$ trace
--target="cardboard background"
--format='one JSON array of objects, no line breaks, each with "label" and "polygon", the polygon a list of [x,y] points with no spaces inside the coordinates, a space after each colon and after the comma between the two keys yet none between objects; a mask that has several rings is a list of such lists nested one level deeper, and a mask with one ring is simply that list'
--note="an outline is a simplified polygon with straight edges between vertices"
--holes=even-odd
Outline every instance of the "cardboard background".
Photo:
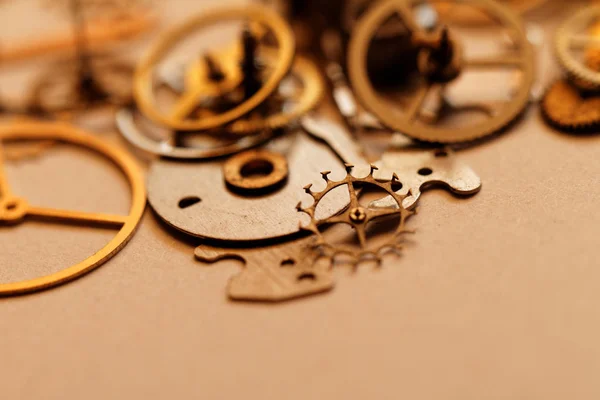
[{"label": "cardboard background", "polygon": [[[600,226],[598,136],[573,137],[552,131],[543,122],[535,104],[509,132],[493,140],[458,154],[483,178],[483,191],[469,199],[457,199],[442,191],[431,191],[423,195],[419,215],[412,221],[418,232],[400,259],[387,260],[382,270],[361,269],[354,275],[343,269],[336,270],[337,287],[329,294],[276,305],[233,303],[226,299],[224,285],[238,267],[236,261],[205,267],[193,260],[194,241],[187,241],[165,229],[148,209],[136,236],[114,259],[79,280],[48,291],[26,296],[0,299],[0,394],[7,399],[205,398],[474,399],[597,399],[600,395],[600,271],[596,253]],[[61,147],[47,160],[9,167],[9,178],[16,192],[51,205],[118,212],[127,208],[127,197],[117,172]],[[109,237],[110,233],[26,223],[15,228],[0,228],[0,278],[3,282],[48,272],[88,255]],[[541,23],[548,32],[575,4],[557,2],[527,17],[528,22]],[[549,35],[541,52],[540,84],[544,85],[559,74],[549,50]],[[171,1],[164,14],[168,22],[179,20],[188,13]],[[3,21],[3,31],[16,32],[25,25],[12,17]],[[222,2],[176,1],[197,9]],[[117,135],[107,133],[107,139],[123,145]]]}]

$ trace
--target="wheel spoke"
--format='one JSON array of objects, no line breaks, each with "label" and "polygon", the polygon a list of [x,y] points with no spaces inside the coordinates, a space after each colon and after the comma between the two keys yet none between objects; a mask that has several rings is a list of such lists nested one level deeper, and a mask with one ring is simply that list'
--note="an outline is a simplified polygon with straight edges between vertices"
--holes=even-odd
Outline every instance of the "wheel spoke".
[{"label": "wheel spoke", "polygon": [[[398,210],[398,206],[394,208],[386,208],[368,209],[367,216],[367,222],[376,219],[392,215],[396,215],[399,214]],[[397,206],[397,203],[394,204]]]},{"label": "wheel spoke", "polygon": [[349,209],[354,208],[359,206],[358,194],[354,186],[353,182],[349,181],[347,184],[348,189],[350,198]]},{"label": "wheel spoke", "polygon": [[489,117],[493,117],[495,114],[495,110],[501,106],[501,104],[494,105],[489,103],[481,102],[483,103],[473,103],[453,104],[450,100],[446,100],[446,106],[450,109],[457,112],[469,112],[467,111],[481,112],[485,114]]},{"label": "wheel spoke", "polygon": [[365,224],[357,224],[359,225],[354,225],[354,226],[360,245],[362,249],[366,248],[367,243],[367,236],[366,231]]},{"label": "wheel spoke", "polygon": [[570,36],[568,40],[568,45],[570,49],[579,49],[586,48],[590,46],[600,46],[600,37],[582,34],[576,34]]},{"label": "wheel spoke", "polygon": [[419,113],[426,98],[428,93],[432,86],[428,84],[427,85],[421,86],[418,91],[411,100],[410,104],[406,113],[406,118],[410,123],[417,118]]},{"label": "wheel spoke", "polygon": [[348,218],[347,211],[344,211],[344,212],[338,215],[322,220],[318,221],[318,223],[317,223],[319,226],[324,224],[325,223],[328,225],[338,224],[340,223],[344,223],[348,224],[349,223]]},{"label": "wheel spoke", "polygon": [[465,61],[465,66],[472,68],[485,68],[489,69],[494,68],[509,68],[518,66],[523,64],[524,61],[523,58],[515,56],[509,56],[493,55],[495,56],[476,58],[470,59]]},{"label": "wheel spoke", "polygon": [[83,224],[87,223],[111,227],[119,228],[127,222],[127,216],[115,215],[64,210],[29,206],[27,209],[27,215],[35,217],[72,223],[79,223]]}]

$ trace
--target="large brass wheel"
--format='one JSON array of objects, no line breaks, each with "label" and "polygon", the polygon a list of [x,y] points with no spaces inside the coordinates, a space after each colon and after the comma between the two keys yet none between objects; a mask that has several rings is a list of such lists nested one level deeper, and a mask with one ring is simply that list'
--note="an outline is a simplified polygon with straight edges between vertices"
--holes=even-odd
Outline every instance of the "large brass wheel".
[{"label": "large brass wheel", "polygon": [[[79,224],[85,226],[101,226],[107,228],[113,228],[116,232],[116,236],[98,252],[78,263],[46,276],[12,283],[0,283],[0,296],[21,294],[49,288],[72,280],[100,266],[122,249],[133,235],[145,209],[146,197],[142,174],[134,160],[122,150],[107,144],[100,139],[72,126],[63,123],[17,122],[0,126],[0,229],[9,229],[13,225],[27,222],[28,218],[37,218],[49,223],[59,223]],[[55,209],[29,204],[27,200],[12,193],[3,168],[3,143],[14,141],[39,141],[37,140],[62,142],[93,150],[104,156],[117,166],[125,176],[131,189],[131,207],[128,215],[114,215]]]},{"label": "large brass wheel", "polygon": [[[137,105],[143,114],[153,121],[171,129],[183,131],[202,131],[212,129],[229,123],[247,114],[256,108],[269,96],[273,93],[292,66],[295,48],[293,34],[288,24],[276,13],[265,6],[253,5],[220,9],[197,16],[178,26],[166,32],[142,59],[136,69],[134,81],[134,95]],[[239,20],[244,20],[262,25],[271,31],[276,40],[278,48],[277,60],[269,76],[257,92],[240,104],[220,114],[203,117],[190,117],[196,109],[205,89],[204,85],[195,85],[187,89],[169,111],[163,111],[158,107],[155,97],[153,83],[153,73],[155,65],[164,59],[169,53],[175,44],[194,32],[214,25],[219,23]]]},{"label": "large brass wheel", "polygon": [[[398,104],[383,98],[373,85],[367,73],[367,53],[372,39],[380,26],[394,16],[398,16],[412,32],[413,37],[420,35],[426,37],[431,33],[421,32],[410,10],[422,2],[419,0],[386,0],[375,5],[358,21],[349,45],[348,64],[349,77],[353,88],[360,103],[380,120],[387,127],[419,140],[446,143],[471,141],[499,131],[516,118],[525,108],[529,101],[534,75],[533,51],[520,21],[508,8],[494,1],[488,0],[456,0],[457,3],[463,3],[480,9],[488,14],[504,28],[513,42],[513,50],[506,54],[480,57],[470,59],[459,54],[453,66],[458,73],[447,81],[422,78],[411,99],[401,108]],[[440,97],[443,103],[445,87],[467,70],[517,70],[520,76],[520,82],[509,100],[492,106],[476,99],[479,93],[475,92],[468,108],[481,110],[487,116],[484,120],[464,125],[459,128],[446,126],[439,122],[443,118],[424,120],[419,118],[425,99],[433,93]],[[446,102],[441,109],[446,115],[463,111]],[[485,92],[489,82],[481,82],[481,87],[478,91]],[[456,46],[455,53],[461,53],[461,46]],[[434,4],[444,0],[431,0]]]}]

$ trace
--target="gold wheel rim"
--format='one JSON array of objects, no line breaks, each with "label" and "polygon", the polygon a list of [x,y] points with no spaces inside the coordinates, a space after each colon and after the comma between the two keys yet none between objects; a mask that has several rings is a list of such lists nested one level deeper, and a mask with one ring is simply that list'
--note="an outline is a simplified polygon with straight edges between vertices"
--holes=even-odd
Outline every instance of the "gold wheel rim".
[{"label": "gold wheel rim", "polygon": [[107,144],[84,131],[63,123],[46,123],[33,121],[8,124],[0,127],[0,142],[15,140],[51,140],[63,142],[92,150],[103,155],[119,168],[125,176],[129,184],[131,192],[131,204],[128,216],[122,216],[122,225],[113,239],[95,254],[80,262],[54,273],[41,277],[9,283],[0,283],[0,296],[22,294],[50,288],[70,281],[98,267],[108,260],[121,250],[132,237],[144,212],[146,201],[145,187],[141,171],[135,162],[127,153],[120,149]]},{"label": "gold wheel rim", "polygon": [[529,101],[531,88],[534,78],[533,50],[526,38],[525,32],[518,18],[506,7],[490,0],[457,0],[463,3],[471,4],[481,7],[515,32],[518,40],[518,47],[520,56],[512,60],[498,60],[505,63],[513,60],[522,72],[522,83],[512,100],[504,106],[500,112],[486,121],[469,126],[451,129],[432,127],[425,124],[416,124],[411,121],[407,121],[403,113],[398,113],[397,108],[382,99],[377,93],[368,76],[366,63],[369,44],[378,27],[388,17],[418,0],[388,0],[377,4],[363,17],[359,20],[349,45],[348,66],[350,81],[358,99],[365,108],[371,112],[387,127],[419,140],[431,142],[450,143],[472,141],[497,132],[514,120],[523,110]]},{"label": "gold wheel rim", "polygon": [[[226,124],[245,115],[257,107],[270,95],[277,89],[279,83],[289,71],[292,65],[295,48],[293,32],[286,22],[278,15],[267,7],[255,5],[241,7],[220,9],[215,11],[197,16],[178,26],[166,32],[162,36],[142,59],[136,69],[134,77],[134,96],[138,106],[142,113],[155,122],[173,129],[189,131],[200,131],[215,128]],[[234,108],[221,114],[197,120],[183,120],[175,110],[170,115],[166,115],[157,108],[154,99],[152,80],[153,67],[167,55],[173,44],[192,32],[222,22],[236,20],[244,18],[261,23],[269,27],[277,39],[279,51],[278,61],[269,78],[261,88],[251,98]],[[184,101],[190,98],[189,102],[183,101],[180,109],[196,101],[194,88],[184,97]]]}]

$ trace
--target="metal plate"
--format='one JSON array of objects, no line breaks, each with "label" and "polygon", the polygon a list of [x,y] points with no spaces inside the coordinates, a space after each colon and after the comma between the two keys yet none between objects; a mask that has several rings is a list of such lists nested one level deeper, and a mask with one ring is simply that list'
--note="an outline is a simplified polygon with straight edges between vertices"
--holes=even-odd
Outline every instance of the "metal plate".
[{"label": "metal plate", "polygon": [[[343,176],[343,165],[337,156],[324,145],[316,142],[300,131],[288,135],[272,142],[264,148],[284,155],[287,159],[289,170],[287,182],[278,190],[267,195],[255,196],[244,196],[231,191],[226,185],[223,175],[223,160],[199,163],[163,160],[155,162],[150,169],[148,181],[148,192],[149,202],[159,216],[168,224],[190,235],[224,241],[251,241],[277,238],[298,233],[301,216],[294,207],[302,200],[305,206],[310,205],[311,198],[302,188],[311,182],[316,191],[324,185],[320,172],[324,170],[331,170]],[[347,194],[342,192],[332,194],[332,201],[318,210],[323,218],[333,215],[347,205]]]}]

